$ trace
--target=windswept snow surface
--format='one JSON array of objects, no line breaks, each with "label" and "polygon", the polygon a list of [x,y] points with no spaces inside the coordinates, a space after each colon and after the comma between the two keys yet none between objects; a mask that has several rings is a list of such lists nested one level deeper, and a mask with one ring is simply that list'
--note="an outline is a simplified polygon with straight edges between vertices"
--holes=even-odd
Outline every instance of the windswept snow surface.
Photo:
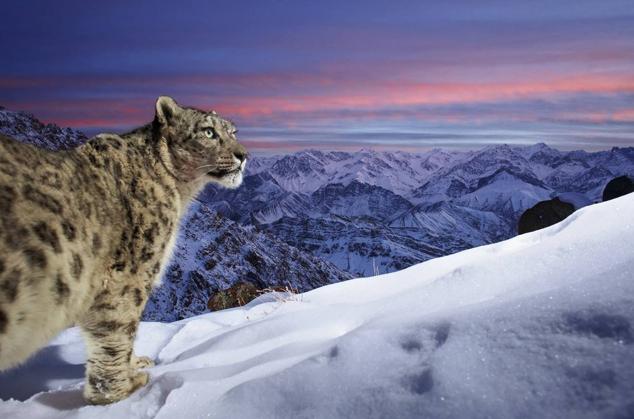
[{"label": "windswept snow surface", "polygon": [[330,285],[281,301],[282,295],[266,295],[245,307],[203,315],[170,324],[142,323],[135,352],[156,358],[157,366],[150,369],[151,382],[128,399],[110,406],[85,406],[81,398],[83,366],[83,348],[77,328],[68,329],[25,366],[0,376],[1,418],[150,418],[419,418],[632,418],[634,412],[634,193],[621,198],[583,208],[558,225],[505,241],[432,260],[399,272]]}]

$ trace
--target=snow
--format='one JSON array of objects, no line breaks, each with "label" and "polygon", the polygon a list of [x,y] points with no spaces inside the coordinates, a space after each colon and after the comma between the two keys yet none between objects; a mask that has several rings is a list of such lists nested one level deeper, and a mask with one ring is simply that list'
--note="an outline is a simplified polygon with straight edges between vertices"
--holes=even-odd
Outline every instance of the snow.
[{"label": "snow", "polygon": [[428,417],[439,418],[593,418],[634,416],[634,221],[634,193],[620,198],[582,208],[558,225],[494,244],[427,261],[402,271],[329,285],[300,295],[268,294],[241,308],[207,314],[173,323],[142,323],[136,344],[136,353],[157,359],[157,366],[150,369],[151,383],[125,400],[109,406],[85,406],[81,398],[83,349],[77,328],[66,330],[25,366],[0,376],[0,417],[57,418],[151,418],[229,418],[331,418]]}]

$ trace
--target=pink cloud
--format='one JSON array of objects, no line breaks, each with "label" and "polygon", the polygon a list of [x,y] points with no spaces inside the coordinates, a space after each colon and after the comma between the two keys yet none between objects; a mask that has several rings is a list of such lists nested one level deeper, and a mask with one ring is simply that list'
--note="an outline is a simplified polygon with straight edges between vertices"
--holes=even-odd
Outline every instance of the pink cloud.
[{"label": "pink cloud", "polygon": [[[188,92],[177,98],[184,104],[216,110],[230,118],[238,118],[248,124],[256,120],[268,120],[277,124],[286,124],[290,126],[304,118],[321,119],[337,119],[337,112],[356,111],[355,118],[376,119],[398,119],[398,112],[386,116],[381,110],[388,108],[403,109],[403,114],[410,116],[407,110],[417,107],[484,103],[533,99],[555,100],[566,95],[587,93],[604,95],[634,93],[634,75],[627,73],[590,74],[559,76],[536,76],[505,82],[419,82],[404,80],[375,81],[371,83],[356,81],[341,81],[325,76],[265,74],[231,76],[149,77],[142,80],[124,77],[61,79],[35,79],[7,78],[0,80],[0,86],[10,86],[17,89],[38,86],[43,88],[49,83],[96,85],[100,82],[134,86],[135,82],[166,86],[201,85],[200,92]],[[114,91],[109,97],[80,99],[52,98],[34,101],[4,101],[4,105],[11,109],[28,110],[48,122],[54,122],[60,125],[88,128],[135,126],[148,122],[153,117],[153,104],[156,94],[123,94],[118,98]],[[250,95],[231,95],[217,96],[204,93],[206,84],[240,85]],[[465,114],[428,112],[423,109],[416,113],[417,118],[450,122],[465,121]],[[281,86],[286,75],[288,83],[298,85],[286,94],[271,97],[255,86]],[[632,121],[631,111],[623,110],[604,114],[603,120]],[[504,117],[519,120],[531,119],[530,113]],[[483,114],[480,118],[489,119],[497,116]],[[560,117],[567,118],[566,110],[562,110]],[[304,90],[312,90],[312,94],[302,94]],[[309,89],[302,89],[302,86],[313,86]],[[322,88],[314,89],[315,84]],[[583,117],[590,121],[592,117]]]}]

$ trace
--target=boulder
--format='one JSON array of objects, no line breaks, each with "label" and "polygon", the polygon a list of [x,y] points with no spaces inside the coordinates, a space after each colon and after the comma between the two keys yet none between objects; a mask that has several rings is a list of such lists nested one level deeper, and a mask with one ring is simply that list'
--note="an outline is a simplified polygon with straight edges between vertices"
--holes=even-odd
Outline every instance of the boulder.
[{"label": "boulder", "polygon": [[525,211],[521,216],[518,223],[518,234],[522,234],[538,230],[555,224],[565,219],[575,211],[574,205],[562,201],[558,198],[554,198],[549,200],[539,202],[534,206]]},{"label": "boulder", "polygon": [[628,176],[624,175],[613,179],[608,183],[604,189],[603,194],[603,201],[607,201],[630,193],[634,192],[634,182]]}]

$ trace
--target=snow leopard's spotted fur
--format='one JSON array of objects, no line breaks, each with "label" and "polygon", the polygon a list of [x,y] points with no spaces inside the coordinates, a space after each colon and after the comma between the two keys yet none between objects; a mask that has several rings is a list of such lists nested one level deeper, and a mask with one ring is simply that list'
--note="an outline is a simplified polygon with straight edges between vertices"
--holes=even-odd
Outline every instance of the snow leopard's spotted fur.
[{"label": "snow leopard's spotted fur", "polygon": [[101,404],[120,400],[148,381],[148,374],[137,369],[151,364],[150,359],[134,357],[132,350],[138,323],[149,293],[170,253],[180,217],[188,203],[207,182],[215,182],[228,187],[237,187],[241,182],[247,151],[237,142],[234,125],[215,113],[180,107],[168,96],[157,100],[155,121],[126,135],[100,134],[74,150],[59,152],[46,151],[0,136],[0,371],[17,365],[66,327],[75,324],[80,326],[86,341],[87,355],[85,397],[90,403]]}]

